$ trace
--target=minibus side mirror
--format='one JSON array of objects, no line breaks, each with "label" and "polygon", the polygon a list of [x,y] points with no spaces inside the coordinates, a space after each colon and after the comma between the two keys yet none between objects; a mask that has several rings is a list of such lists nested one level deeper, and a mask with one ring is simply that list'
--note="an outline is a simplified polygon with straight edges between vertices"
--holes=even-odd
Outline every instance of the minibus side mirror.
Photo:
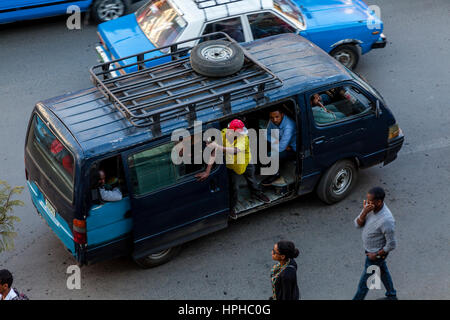
[{"label": "minibus side mirror", "polygon": [[377,98],[376,103],[375,112],[376,118],[379,118],[382,113],[380,106],[380,103],[378,99]]}]

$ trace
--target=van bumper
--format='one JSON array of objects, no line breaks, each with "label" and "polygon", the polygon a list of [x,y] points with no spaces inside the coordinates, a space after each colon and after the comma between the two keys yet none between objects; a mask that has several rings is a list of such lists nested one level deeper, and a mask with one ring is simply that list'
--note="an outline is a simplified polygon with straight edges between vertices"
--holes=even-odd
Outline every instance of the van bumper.
[{"label": "van bumper", "polygon": [[373,43],[371,47],[372,49],[385,48],[387,44],[387,40],[386,36],[382,33],[377,41]]},{"label": "van bumper", "polygon": [[39,189],[37,185],[33,182],[27,181],[27,185],[29,189],[32,201],[40,217],[44,219],[50,228],[73,256],[76,257],[76,252],[75,245],[72,232],[68,224],[57,212],[53,215],[52,213],[46,205],[44,196]]},{"label": "van bumper", "polygon": [[391,141],[389,142],[388,147],[386,151],[385,159],[383,164],[384,166],[390,163],[396,159],[397,155],[401,148],[404,142],[404,136],[402,132],[400,132],[399,136]]}]

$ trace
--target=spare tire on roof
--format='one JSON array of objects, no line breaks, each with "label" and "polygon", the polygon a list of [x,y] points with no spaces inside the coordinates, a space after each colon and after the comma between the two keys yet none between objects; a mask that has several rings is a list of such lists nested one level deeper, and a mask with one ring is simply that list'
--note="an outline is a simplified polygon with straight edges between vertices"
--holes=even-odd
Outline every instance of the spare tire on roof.
[{"label": "spare tire on roof", "polygon": [[211,40],[200,43],[191,50],[190,61],[193,70],[202,75],[210,77],[224,77],[238,72],[242,67],[244,63],[244,55],[243,51],[239,45],[235,43],[223,40]]}]

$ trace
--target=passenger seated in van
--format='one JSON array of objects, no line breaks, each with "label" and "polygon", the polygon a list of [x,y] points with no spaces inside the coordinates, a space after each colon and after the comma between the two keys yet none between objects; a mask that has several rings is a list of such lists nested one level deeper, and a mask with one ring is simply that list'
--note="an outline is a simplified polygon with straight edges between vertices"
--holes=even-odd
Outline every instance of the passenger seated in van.
[{"label": "passenger seated in van", "polygon": [[[279,155],[279,168],[281,168],[286,161],[293,160],[295,159],[296,151],[296,122],[283,113],[282,108],[278,107],[272,110],[269,114],[270,120],[267,129],[267,140],[271,143],[272,149],[278,149]],[[270,186],[275,181],[280,178],[279,170],[276,174],[269,176],[263,180],[261,184],[264,186]],[[275,137],[271,132],[275,129],[279,129],[279,134],[278,141],[275,141]],[[287,108],[284,104],[283,107]],[[276,147],[277,143],[279,147]]]},{"label": "passenger seated in van", "polygon": [[[238,195],[239,185],[238,176],[243,175],[253,196],[265,203],[269,203],[270,199],[263,193],[261,187],[255,178],[255,165],[249,163],[251,159],[251,155],[248,135],[248,131],[243,122],[238,119],[234,119],[229,123],[228,127],[222,130],[222,146],[213,141],[207,145],[215,150],[221,149],[224,153],[227,167],[230,179],[230,194],[232,210],[231,217],[236,218],[236,206],[238,199]],[[215,159],[215,151],[213,153],[206,170],[196,175],[196,178],[200,181],[205,180],[209,175]]]},{"label": "passenger seated in van", "polygon": [[322,104],[322,100],[320,94],[314,94],[311,98],[311,104],[314,118],[317,123],[326,123],[333,122],[337,120],[342,119],[346,117],[346,115],[338,110],[334,105],[327,105],[326,107]]},{"label": "passenger seated in van", "polygon": [[106,202],[111,202],[118,201],[122,200],[122,194],[119,188],[117,187],[113,188],[113,187],[105,183],[106,179],[106,176],[103,170],[99,170],[97,175],[98,179],[98,189],[102,200]]}]

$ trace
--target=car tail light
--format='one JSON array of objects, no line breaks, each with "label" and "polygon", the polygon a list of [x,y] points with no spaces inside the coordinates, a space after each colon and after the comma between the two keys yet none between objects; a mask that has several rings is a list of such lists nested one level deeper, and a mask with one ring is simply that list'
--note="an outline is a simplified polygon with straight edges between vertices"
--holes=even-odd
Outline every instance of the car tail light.
[{"label": "car tail light", "polygon": [[401,130],[398,125],[399,124],[395,124],[389,127],[389,131],[388,140],[394,139],[400,135]]},{"label": "car tail light", "polygon": [[79,244],[86,244],[87,240],[86,231],[86,220],[83,220],[73,219],[73,231],[74,241]]}]

